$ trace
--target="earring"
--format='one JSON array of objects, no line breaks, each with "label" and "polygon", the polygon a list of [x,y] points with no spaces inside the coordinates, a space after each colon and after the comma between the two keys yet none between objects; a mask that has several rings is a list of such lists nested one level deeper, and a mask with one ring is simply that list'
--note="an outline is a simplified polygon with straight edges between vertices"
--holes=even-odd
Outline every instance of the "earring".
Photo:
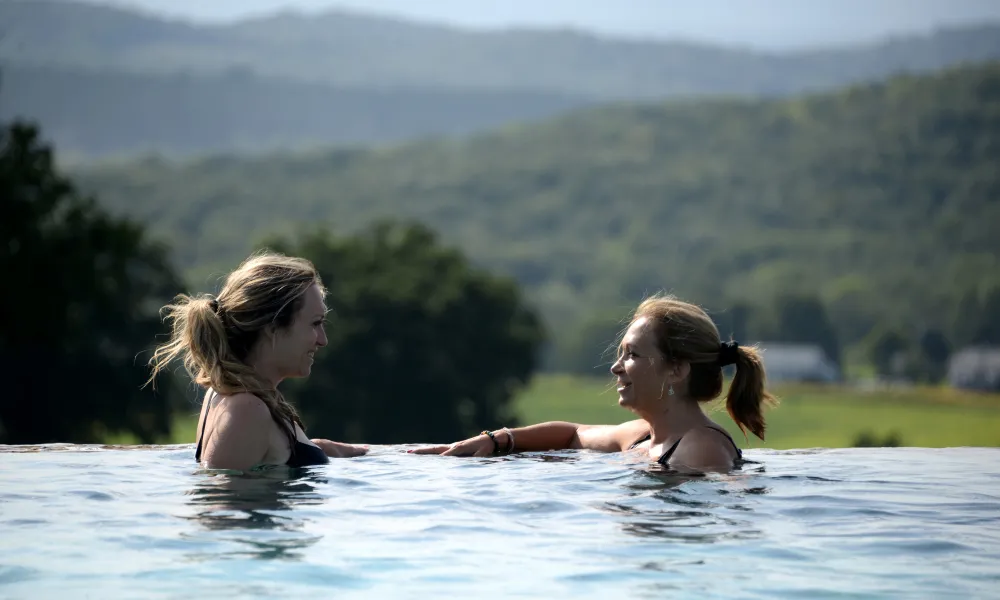
[{"label": "earring", "polygon": [[675,393],[672,384],[668,387],[668,396],[673,396]]}]

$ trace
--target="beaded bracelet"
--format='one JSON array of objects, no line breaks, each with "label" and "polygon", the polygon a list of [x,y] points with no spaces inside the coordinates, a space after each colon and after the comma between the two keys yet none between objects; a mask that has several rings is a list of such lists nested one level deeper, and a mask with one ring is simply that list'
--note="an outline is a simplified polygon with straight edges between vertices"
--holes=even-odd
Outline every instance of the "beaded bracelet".
[{"label": "beaded bracelet", "polygon": [[493,454],[495,455],[499,453],[499,443],[495,437],[494,433],[490,431],[485,430],[481,432],[481,435],[487,435],[492,440],[494,445]]}]

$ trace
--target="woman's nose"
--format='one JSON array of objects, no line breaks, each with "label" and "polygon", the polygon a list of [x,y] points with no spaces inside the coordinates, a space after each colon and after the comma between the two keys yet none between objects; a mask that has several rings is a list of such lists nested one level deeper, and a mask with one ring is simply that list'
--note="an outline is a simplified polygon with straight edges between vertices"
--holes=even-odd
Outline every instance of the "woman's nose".
[{"label": "woman's nose", "polygon": [[610,369],[611,373],[616,375],[620,373],[622,369],[621,363],[621,359],[619,357],[612,365]]}]

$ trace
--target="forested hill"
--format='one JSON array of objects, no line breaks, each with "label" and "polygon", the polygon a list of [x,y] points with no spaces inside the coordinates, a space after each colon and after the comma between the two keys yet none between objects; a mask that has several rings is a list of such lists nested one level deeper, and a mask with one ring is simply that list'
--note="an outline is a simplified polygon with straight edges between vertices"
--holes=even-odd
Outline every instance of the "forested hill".
[{"label": "forested hill", "polygon": [[667,97],[725,95],[765,97],[812,92],[883,78],[901,72],[924,73],[966,62],[1000,58],[1000,23],[970,26],[887,40],[873,45],[782,53],[771,53],[683,42],[623,40],[570,31],[543,30],[475,31],[334,11],[316,14],[276,13],[225,25],[195,24],[98,4],[44,0],[0,0],[0,118],[22,117],[37,121],[65,156],[83,161],[148,153],[179,157],[229,152],[256,153],[334,145],[397,142],[427,136],[461,135],[503,125],[550,117],[566,110],[614,101],[659,101]]},{"label": "forested hill", "polygon": [[1000,63],[989,63],[921,77],[906,77],[821,95],[778,101],[720,100],[621,106],[582,111],[540,124],[511,127],[461,140],[424,141],[387,149],[327,151],[249,159],[222,157],[178,165],[152,159],[79,173],[81,182],[108,206],[140,217],[173,243],[175,256],[198,287],[207,287],[207,274],[233,266],[262,235],[325,223],[342,230],[356,228],[378,217],[414,218],[427,222],[481,263],[516,276],[557,326],[601,307],[625,308],[643,292],[664,288],[715,307],[742,300],[765,302],[775,294],[797,291],[821,295],[845,339],[862,334],[876,321],[938,324],[953,318],[959,295],[999,276],[1000,236]]},{"label": "forested hill", "polygon": [[14,65],[3,69],[0,93],[0,116],[16,115],[38,121],[62,153],[84,160],[144,154],[157,154],[176,157],[228,152],[255,153],[320,146],[392,142],[423,137],[466,134],[515,121],[543,119],[574,108],[594,104],[592,100],[547,92],[411,89],[391,90],[339,87],[328,84],[291,81],[238,71],[221,74],[171,74],[157,75],[77,68]]},{"label": "forested hill", "polygon": [[611,99],[659,98],[670,94],[785,94],[879,78],[902,71],[929,71],[963,62],[1000,58],[1000,24],[944,29],[928,35],[901,37],[873,45],[791,53],[768,53],[682,42],[621,40],[572,31],[539,30],[473,31],[337,11],[314,14],[276,13],[225,25],[203,25],[171,20],[130,10],[88,3],[45,0],[6,0],[0,3],[0,21],[3,25],[0,57],[9,64],[85,67],[145,73],[220,73],[234,67],[250,68],[261,75],[355,87],[527,91]]}]

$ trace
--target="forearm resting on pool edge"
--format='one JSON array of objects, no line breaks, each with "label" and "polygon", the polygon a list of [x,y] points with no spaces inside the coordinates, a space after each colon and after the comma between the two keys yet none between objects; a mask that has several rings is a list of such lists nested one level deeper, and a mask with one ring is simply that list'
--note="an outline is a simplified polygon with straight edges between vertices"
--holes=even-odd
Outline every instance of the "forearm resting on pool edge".
[{"label": "forearm resting on pool edge", "polygon": [[518,428],[509,428],[499,429],[492,432],[498,446],[499,453],[506,453],[510,445],[510,437],[512,434],[514,442],[512,452],[538,451],[583,448],[579,434],[580,427],[590,427],[564,421],[551,421]]}]

